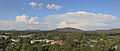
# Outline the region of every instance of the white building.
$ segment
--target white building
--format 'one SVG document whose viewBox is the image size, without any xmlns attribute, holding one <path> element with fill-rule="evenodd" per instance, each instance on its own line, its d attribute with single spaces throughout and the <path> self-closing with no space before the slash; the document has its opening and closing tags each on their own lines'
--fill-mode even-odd
<svg viewBox="0 0 120 51">
<path fill-rule="evenodd" d="M 45 40 L 32 40 L 31 43 L 32 44 L 36 42 L 40 42 L 44 41 L 45 43 Z"/>
<path fill-rule="evenodd" d="M 21 40 L 15 39 L 11 39 L 11 41 L 15 42 L 19 42 Z"/>
<path fill-rule="evenodd" d="M 94 47 L 94 45 L 90 45 L 90 47 Z"/>
<path fill-rule="evenodd" d="M 10 37 L 5 35 L 0 35 L 0 37 L 4 37 L 5 38 Z"/>
<path fill-rule="evenodd" d="M 52 40 L 44 39 L 42 40 L 32 40 L 31 43 L 32 44 L 36 42 L 44 42 L 48 43 L 54 41 Z"/>
<path fill-rule="evenodd" d="M 97 42 L 97 40 L 92 40 L 92 42 Z"/>
</svg>

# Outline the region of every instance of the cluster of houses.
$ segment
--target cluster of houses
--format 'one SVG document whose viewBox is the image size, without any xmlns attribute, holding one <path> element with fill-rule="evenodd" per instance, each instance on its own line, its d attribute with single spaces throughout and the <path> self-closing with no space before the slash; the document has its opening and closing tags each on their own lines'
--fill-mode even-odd
<svg viewBox="0 0 120 51">
<path fill-rule="evenodd" d="M 50 44 L 51 45 L 56 44 L 60 44 L 60 45 L 64 44 L 63 41 L 59 41 L 58 39 L 57 41 L 53 40 L 43 39 L 41 40 L 31 40 L 30 43 L 33 44 L 37 42 L 41 43 L 44 42 L 46 43 L 42 46 L 44 46 Z M 15 39 L 9 39 L 14 42 L 19 42 L 21 40 Z"/>
<path fill-rule="evenodd" d="M 32 39 L 31 44 L 34 44 L 36 42 L 45 42 L 46 44 L 44 45 L 52 44 L 50 45 L 56 44 L 60 44 L 60 45 L 64 44 L 63 41 L 56 40 L 58 41 L 52 40 L 45 39 L 41 40 L 33 40 Z"/>
<path fill-rule="evenodd" d="M 19 35 L 18 37 L 26 38 L 27 37 L 33 37 L 30 35 Z"/>
<path fill-rule="evenodd" d="M 5 37 L 7 35 L 1 34 L 0 33 L 0 37 Z"/>
<path fill-rule="evenodd" d="M 97 43 L 98 41 L 99 40 L 92 39 L 88 39 L 89 41 L 88 42 L 84 42 L 84 45 L 90 44 L 90 42 Z M 82 42 L 76 39 L 73 40 L 76 42 Z M 94 47 L 93 43 L 92 45 L 91 43 L 90 47 Z M 101 41 L 103 41 L 103 39 L 98 39 Z M 100 45 L 103 46 L 105 45 Z"/>
<path fill-rule="evenodd" d="M 53 40 L 44 39 L 40 40 L 32 40 L 30 41 L 32 45 L 33 44 L 36 42 L 45 42 L 46 44 L 45 45 L 49 44 L 53 45 L 51 44 L 60 44 L 60 45 L 64 44 L 63 41 L 60 41 L 56 40 L 58 41 Z M 18 37 L 24 38 L 28 37 L 32 38 L 32 36 L 30 35 L 19 35 Z M 6 33 L 6 34 L 0 34 L 0 37 L 8 38 L 10 36 L 7 35 L 5 35 L 10 33 Z M 21 40 L 17 39 L 12 39 L 14 38 L 10 39 L 11 41 L 15 42 L 19 42 Z"/>
<path fill-rule="evenodd" d="M 0 34 L 0 37 L 4 37 L 6 40 L 9 36 L 8 35 L 4 35 Z"/>
<path fill-rule="evenodd" d="M 33 44 L 37 42 L 41 43 L 44 42 L 46 43 L 41 46 L 44 46 L 50 44 L 51 45 L 56 44 L 60 44 L 60 45 L 64 44 L 63 41 L 56 40 L 58 41 L 52 40 L 45 39 L 41 40 L 31 40 L 30 43 Z M 14 42 L 19 42 L 21 40 L 15 39 L 9 39 Z"/>
</svg>

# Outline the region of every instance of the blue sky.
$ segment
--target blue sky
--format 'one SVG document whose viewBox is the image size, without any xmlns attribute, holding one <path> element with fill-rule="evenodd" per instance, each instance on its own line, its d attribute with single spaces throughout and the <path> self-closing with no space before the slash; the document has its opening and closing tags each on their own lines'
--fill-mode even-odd
<svg viewBox="0 0 120 51">
<path fill-rule="evenodd" d="M 28 25 L 27 27 L 30 25 L 31 27 L 34 27 L 32 29 L 36 29 L 37 28 L 37 29 L 52 29 L 52 28 L 58 28 L 59 26 L 58 26 L 61 23 L 62 24 L 63 23 L 63 24 L 67 24 L 67 26 L 62 26 L 62 27 L 74 27 L 70 25 L 72 25 L 75 24 L 76 25 L 77 24 L 77 26 L 75 26 L 75 28 L 85 29 L 86 30 L 86 29 L 89 30 L 89 29 L 109 29 L 109 28 L 116 28 L 116 27 L 120 27 L 118 25 L 119 24 L 119 17 L 120 17 L 120 14 L 119 13 L 120 13 L 120 10 L 119 10 L 120 8 L 119 5 L 120 5 L 120 0 L 0 0 L 0 20 L 1 22 L 0 23 L 2 27 L 2 25 L 6 25 L 6 27 L 0 29 L 5 29 L 8 28 L 7 25 L 5 24 L 6 22 L 8 23 L 9 21 L 11 24 L 8 24 L 12 26 L 16 26 L 17 28 L 13 28 L 13 29 L 28 29 L 23 27 L 18 28 L 19 26 L 16 25 L 26 25 L 26 24 Z M 88 16 L 86 17 L 86 15 L 91 15 L 91 14 L 88 14 L 89 13 L 99 14 L 99 13 L 101 14 L 104 15 L 103 17 L 105 16 L 106 17 L 104 14 L 107 14 L 112 16 L 107 16 L 111 18 L 115 16 L 116 17 L 116 19 L 113 19 L 113 20 L 111 19 L 111 21 L 108 21 L 108 22 L 102 22 L 103 20 L 102 20 L 99 22 L 100 24 L 108 24 L 109 23 L 109 24 L 112 24 L 115 23 L 116 25 L 112 26 L 109 27 L 109 26 L 102 26 L 102 27 L 101 26 L 99 28 L 97 28 L 98 26 L 92 24 L 92 25 L 90 24 L 89 25 L 87 24 L 87 26 L 85 25 L 86 27 L 79 27 L 80 26 L 82 25 L 80 23 L 77 23 L 74 21 L 73 20 L 77 18 L 74 16 L 75 18 L 72 20 L 70 21 L 63 20 L 64 16 L 66 16 L 65 18 L 67 19 L 70 20 L 69 18 L 66 18 L 67 16 L 66 16 L 66 13 L 70 12 L 69 13 L 75 14 L 74 13 L 82 14 L 82 13 L 78 13 L 78 12 L 83 11 L 86 12 L 83 15 L 85 15 L 86 19 L 85 20 L 87 20 L 87 21 L 91 19 L 87 19 L 87 17 L 90 17 Z M 34 21 L 34 22 L 37 21 L 37 22 L 40 22 L 37 24 L 38 26 L 35 27 L 34 25 L 36 25 L 36 24 L 32 24 L 32 23 L 31 24 L 23 23 L 23 22 L 25 22 L 26 19 L 29 19 L 27 22 L 29 22 L 30 19 L 32 20 L 31 22 Z M 52 22 L 52 21 L 50 21 L 51 20 L 55 19 L 56 17 L 55 16 L 58 16 L 57 18 L 60 16 L 63 17 L 62 19 L 58 19 L 58 21 L 56 21 L 57 19 Z M 28 18 L 25 19 L 24 18 L 16 19 L 17 16 L 21 16 L 22 17 L 22 16 L 26 16 L 27 17 L 28 16 Z M 42 27 L 42 28 L 39 25 L 43 25 L 43 26 L 46 26 L 49 27 L 50 26 L 51 28 L 47 28 L 46 27 L 44 28 Z M 17 19 L 20 22 L 20 24 L 17 24 L 12 22 L 16 22 Z M 77 17 L 78 18 L 79 17 L 79 20 L 81 20 L 83 18 L 80 16 Z M 35 18 L 34 19 L 31 19 L 32 17 L 38 17 L 36 19 Z M 50 20 L 48 19 L 46 20 L 46 18 L 50 17 Z M 85 23 L 88 23 L 88 22 L 85 21 L 82 21 L 84 23 L 85 22 Z M 42 3 L 42 5 L 41 6 L 39 6 L 40 3 Z M 22 23 L 19 20 L 21 20 L 22 19 L 23 20 Z M 105 20 L 109 20 L 109 18 L 107 19 L 105 18 Z M 89 28 L 87 29 L 87 27 L 89 27 L 90 26 L 91 28 Z M 95 17 L 95 15 L 92 15 L 93 17 Z M 53 17 L 51 18 L 51 14 Z M 89 23 L 93 23 L 93 22 L 89 22 Z M 47 23 L 44 25 L 43 23 Z M 69 16 L 72 17 L 73 15 Z M 12 28 L 9 27 L 11 30 Z M 53 23 L 55 21 L 56 23 Z M 53 25 L 56 25 L 56 26 L 53 26 Z M 94 28 L 94 26 L 97 26 Z M 30 3 L 32 3 L 31 5 Z M 60 15 L 63 15 L 63 16 Z M 80 21 L 77 21 L 80 22 Z M 46 25 L 49 25 L 49 26 Z M 49 22 L 48 21 L 49 20 Z M 49 5 L 49 6 L 48 6 Z M 52 6 L 53 5 L 53 6 Z M 48 7 L 47 7 L 48 6 Z M 83 17 L 84 17 L 84 16 Z M 101 16 L 102 17 L 102 16 Z M 53 18 L 54 17 L 54 18 Z M 98 18 L 99 19 L 99 18 Z M 104 18 L 103 19 L 104 19 Z M 94 21 L 95 22 L 95 21 Z M 101 23 L 102 22 L 102 23 Z M 3 24 L 4 23 L 4 24 Z M 48 24 L 49 23 L 49 24 Z M 50 24 L 51 23 L 51 24 Z M 94 23 L 95 24 L 95 23 Z M 12 24 L 12 25 L 11 25 Z M 14 25 L 13 25 L 14 24 Z M 60 27 L 61 27 L 61 26 Z M 78 27 L 77 26 L 78 26 Z M 92 26 L 93 26 L 93 27 Z"/>
</svg>

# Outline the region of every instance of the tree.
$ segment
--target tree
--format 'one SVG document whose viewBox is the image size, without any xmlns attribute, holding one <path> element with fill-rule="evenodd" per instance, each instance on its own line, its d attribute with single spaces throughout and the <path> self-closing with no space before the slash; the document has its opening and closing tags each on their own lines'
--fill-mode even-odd
<svg viewBox="0 0 120 51">
<path fill-rule="evenodd" d="M 20 51 L 21 46 L 20 43 L 13 43 L 15 44 L 10 44 L 6 47 L 6 51 Z"/>
</svg>

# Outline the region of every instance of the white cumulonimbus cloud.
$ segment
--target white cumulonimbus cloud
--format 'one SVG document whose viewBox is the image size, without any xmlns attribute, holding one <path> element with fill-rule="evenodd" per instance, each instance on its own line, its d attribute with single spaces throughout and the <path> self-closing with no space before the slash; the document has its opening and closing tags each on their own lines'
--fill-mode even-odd
<svg viewBox="0 0 120 51">
<path fill-rule="evenodd" d="M 60 10 L 63 6 L 52 4 L 50 5 L 49 3 L 46 7 L 49 9 L 53 9 Z"/>
<path fill-rule="evenodd" d="M 76 24 L 67 24 L 67 23 L 63 21 L 64 22 L 59 22 L 61 23 L 57 24 L 57 28 L 63 28 L 67 27 L 78 28 L 80 26 Z"/>
<path fill-rule="evenodd" d="M 46 22 L 48 22 L 48 23 L 56 25 L 56 27 L 60 28 L 69 27 L 78 28 L 86 30 L 90 29 L 88 30 L 92 29 L 90 30 L 95 29 L 103 29 L 108 26 L 108 27 L 113 25 L 110 25 L 114 23 L 118 20 L 118 17 L 107 14 L 101 14 L 91 13 L 83 11 L 79 11 L 77 12 L 69 12 L 64 14 L 50 15 L 45 18 Z"/>
</svg>

